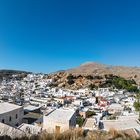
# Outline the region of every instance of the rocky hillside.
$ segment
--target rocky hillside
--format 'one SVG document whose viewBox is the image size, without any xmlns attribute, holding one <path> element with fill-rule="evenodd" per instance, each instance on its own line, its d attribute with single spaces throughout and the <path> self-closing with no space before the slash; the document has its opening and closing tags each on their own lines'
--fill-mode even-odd
<svg viewBox="0 0 140 140">
<path fill-rule="evenodd" d="M 57 85 L 61 87 L 64 87 L 72 89 L 77 89 L 83 87 L 89 87 L 100 86 L 105 85 L 109 77 L 112 77 L 114 80 L 114 76 L 120 77 L 124 80 L 129 80 L 136 81 L 137 84 L 140 84 L 140 67 L 134 67 L 116 66 L 106 65 L 93 62 L 87 62 L 75 68 L 69 69 L 64 71 L 60 71 L 55 73 L 49 74 L 49 77 L 54 79 L 55 81 L 54 85 L 51 86 L 53 86 Z"/>
<path fill-rule="evenodd" d="M 99 75 L 101 76 L 107 74 L 111 74 L 119 76 L 126 78 L 132 78 L 136 80 L 138 82 L 140 82 L 140 67 L 132 67 L 118 66 L 114 66 L 101 64 L 93 62 L 87 62 L 83 64 L 82 64 L 79 66 L 75 68 L 64 71 L 70 73 L 71 73 L 75 75 L 79 74 L 84 75 Z"/>
</svg>

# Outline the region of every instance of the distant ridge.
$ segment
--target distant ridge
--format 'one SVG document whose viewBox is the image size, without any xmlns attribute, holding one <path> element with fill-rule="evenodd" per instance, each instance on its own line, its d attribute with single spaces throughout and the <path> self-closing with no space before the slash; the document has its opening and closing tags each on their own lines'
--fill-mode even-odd
<svg viewBox="0 0 140 140">
<path fill-rule="evenodd" d="M 0 73 L 7 73 L 5 72 L 12 73 L 31 73 L 29 72 L 20 70 L 16 70 L 4 69 L 0 69 Z"/>
<path fill-rule="evenodd" d="M 0 78 L 5 77 L 12 77 L 10 76 L 17 74 L 15 75 L 19 74 L 17 75 L 25 74 L 23 75 L 28 74 L 32 72 L 30 72 L 18 70 L 11 70 L 5 69 L 1 69 L 0 72 Z"/>
<path fill-rule="evenodd" d="M 106 76 L 109 75 L 107 76 L 111 75 L 121 77 L 127 80 L 134 80 L 138 86 L 139 84 L 140 86 L 140 67 L 119 66 L 115 66 L 102 64 L 95 62 L 86 62 L 77 67 L 62 71 L 60 71 L 53 73 L 49 74 L 49 78 L 51 78 L 55 79 L 55 86 L 67 88 L 72 89 L 77 89 L 87 87 L 91 85 L 96 85 L 96 86 L 104 84 L 106 81 Z"/>
</svg>

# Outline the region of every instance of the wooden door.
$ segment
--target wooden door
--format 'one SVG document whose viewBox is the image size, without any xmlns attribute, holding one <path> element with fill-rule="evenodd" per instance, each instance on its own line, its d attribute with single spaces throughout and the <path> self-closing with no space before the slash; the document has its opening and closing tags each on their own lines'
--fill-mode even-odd
<svg viewBox="0 0 140 140">
<path fill-rule="evenodd" d="M 60 126 L 56 126 L 55 129 L 56 133 L 60 133 Z"/>
</svg>

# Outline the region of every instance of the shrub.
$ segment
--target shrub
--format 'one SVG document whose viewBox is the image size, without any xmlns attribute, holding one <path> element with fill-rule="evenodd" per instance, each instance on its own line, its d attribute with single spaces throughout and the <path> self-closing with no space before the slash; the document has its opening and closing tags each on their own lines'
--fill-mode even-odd
<svg viewBox="0 0 140 140">
<path fill-rule="evenodd" d="M 93 84 L 91 84 L 87 87 L 91 90 L 92 90 L 96 88 L 97 87 Z"/>
<path fill-rule="evenodd" d="M 70 81 L 68 80 L 73 80 L 74 78 L 74 76 L 70 74 L 70 75 L 67 76 L 67 80 Z"/>
<path fill-rule="evenodd" d="M 93 111 L 87 111 L 86 114 L 87 119 L 88 118 L 94 115 L 95 115 L 97 114 Z"/>
<path fill-rule="evenodd" d="M 76 119 L 76 124 L 77 124 L 81 127 L 82 126 L 84 122 L 84 118 L 83 118 L 80 116 L 79 115 Z"/>
<path fill-rule="evenodd" d="M 85 79 L 92 80 L 93 80 L 93 76 L 89 75 L 85 77 L 87 78 Z"/>
<path fill-rule="evenodd" d="M 74 80 L 68 80 L 67 84 L 68 83 L 70 85 L 74 84 Z"/>
</svg>

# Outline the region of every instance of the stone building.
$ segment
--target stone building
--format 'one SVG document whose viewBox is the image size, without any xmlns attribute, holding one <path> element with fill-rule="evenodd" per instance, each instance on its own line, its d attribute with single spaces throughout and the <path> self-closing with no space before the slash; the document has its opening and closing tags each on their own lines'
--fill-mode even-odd
<svg viewBox="0 0 140 140">
<path fill-rule="evenodd" d="M 0 103 L 0 122 L 8 125 L 13 127 L 17 127 L 21 124 L 22 124 L 24 112 L 23 113 L 23 108 L 24 107 L 20 106 L 14 104 L 8 103 L 3 102 L 5 103 Z"/>
</svg>

